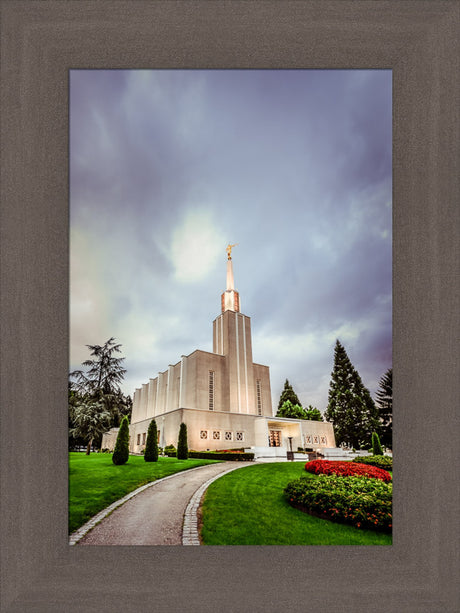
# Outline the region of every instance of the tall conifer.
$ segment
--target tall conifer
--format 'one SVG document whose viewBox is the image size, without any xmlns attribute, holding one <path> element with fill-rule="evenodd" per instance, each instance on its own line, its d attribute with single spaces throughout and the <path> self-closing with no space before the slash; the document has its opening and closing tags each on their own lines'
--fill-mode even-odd
<svg viewBox="0 0 460 613">
<path fill-rule="evenodd" d="M 364 386 L 359 374 L 350 361 L 344 347 L 337 339 L 334 354 L 334 363 L 329 390 L 328 406 L 325 414 L 326 420 L 334 422 L 334 431 L 337 445 L 344 443 L 357 449 L 371 444 L 372 432 L 378 429 L 378 423 L 377 410 L 368 389 Z"/>
<path fill-rule="evenodd" d="M 159 450 L 158 447 L 158 434 L 157 427 L 155 419 L 152 419 L 149 426 L 147 434 L 146 444 L 144 454 L 144 460 L 147 462 L 154 462 L 158 461 Z"/>
<path fill-rule="evenodd" d="M 288 380 L 286 379 L 282 393 L 281 393 L 279 402 L 278 409 L 280 409 L 286 401 L 290 401 L 294 405 L 302 406 L 297 395 L 294 391 Z"/>
<path fill-rule="evenodd" d="M 128 419 L 125 415 L 121 423 L 112 457 L 112 462 L 116 465 L 120 465 L 124 464 L 128 461 L 129 457 L 129 424 Z"/>
<path fill-rule="evenodd" d="M 378 413 L 381 424 L 380 426 L 381 432 L 380 440 L 385 447 L 392 448 L 392 368 L 390 368 L 382 377 L 379 382 L 379 388 L 376 393 L 376 404 L 378 409 Z"/>
<path fill-rule="evenodd" d="M 181 423 L 180 426 L 178 439 L 177 452 L 177 459 L 188 459 L 188 452 L 187 431 L 187 427 L 185 423 Z"/>
</svg>

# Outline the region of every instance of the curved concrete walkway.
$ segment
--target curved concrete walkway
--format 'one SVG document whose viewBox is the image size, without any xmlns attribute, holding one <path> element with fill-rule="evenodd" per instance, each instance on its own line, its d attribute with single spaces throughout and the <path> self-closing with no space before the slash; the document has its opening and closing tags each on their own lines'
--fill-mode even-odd
<svg viewBox="0 0 460 613">
<path fill-rule="evenodd" d="M 223 462 L 184 471 L 164 478 L 142 487 L 115 503 L 103 511 L 70 536 L 69 545 L 199 545 L 197 525 L 197 510 L 202 496 L 209 484 L 223 474 L 254 463 Z"/>
</svg>

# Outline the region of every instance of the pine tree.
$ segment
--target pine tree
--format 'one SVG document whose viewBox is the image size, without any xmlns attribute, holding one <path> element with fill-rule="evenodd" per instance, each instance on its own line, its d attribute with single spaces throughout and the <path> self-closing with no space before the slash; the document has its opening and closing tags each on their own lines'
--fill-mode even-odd
<svg viewBox="0 0 460 613">
<path fill-rule="evenodd" d="M 392 368 L 390 368 L 382 377 L 379 382 L 379 388 L 376 393 L 376 403 L 378 410 L 378 415 L 381 423 L 380 425 L 381 435 L 380 439 L 382 444 L 390 449 L 392 448 Z"/>
<path fill-rule="evenodd" d="M 116 442 L 112 458 L 112 462 L 116 465 L 120 465 L 124 464 L 128 461 L 129 457 L 129 425 L 128 418 L 124 417 L 121 423 Z"/>
<path fill-rule="evenodd" d="M 280 409 L 286 401 L 290 401 L 294 405 L 302 406 L 297 395 L 294 391 L 288 380 L 286 379 L 282 393 L 281 393 L 279 402 L 278 409 Z"/>
<path fill-rule="evenodd" d="M 383 452 L 378 434 L 374 431 L 372 434 L 372 451 L 373 455 L 383 455 Z"/>
<path fill-rule="evenodd" d="M 158 461 L 159 450 L 158 447 L 158 437 L 157 426 L 154 418 L 150 423 L 147 434 L 146 444 L 144 454 L 144 460 L 147 462 L 154 462 Z"/>
<path fill-rule="evenodd" d="M 178 441 L 177 448 L 177 459 L 188 459 L 188 452 L 187 431 L 187 427 L 185 423 L 181 423 L 180 425 Z"/>
<path fill-rule="evenodd" d="M 80 439 L 86 442 L 87 446 L 86 455 L 90 454 L 91 447 L 94 441 L 110 428 L 110 415 L 105 409 L 102 403 L 93 402 L 81 400 L 76 400 L 76 404 L 71 406 L 70 415 L 70 420 L 72 424 L 69 433 L 73 439 Z"/>
<path fill-rule="evenodd" d="M 326 420 L 334 423 L 334 429 L 337 446 L 344 442 L 352 447 L 359 449 L 370 445 L 372 432 L 378 430 L 378 421 L 377 410 L 368 389 L 363 385 L 361 378 L 349 359 L 347 354 L 341 343 L 337 339 L 334 354 L 334 363 L 329 390 L 328 406 L 325 414 Z"/>
<path fill-rule="evenodd" d="M 70 389 L 87 401 L 102 403 L 111 416 L 109 427 L 118 427 L 124 415 L 131 417 L 132 401 L 130 397 L 123 394 L 120 387 L 126 372 L 122 365 L 125 357 L 116 357 L 116 353 L 121 353 L 121 344 L 116 343 L 112 336 L 102 346 L 96 345 L 86 345 L 93 359 L 85 360 L 82 364 L 86 370 L 76 370 L 70 373 Z"/>
</svg>

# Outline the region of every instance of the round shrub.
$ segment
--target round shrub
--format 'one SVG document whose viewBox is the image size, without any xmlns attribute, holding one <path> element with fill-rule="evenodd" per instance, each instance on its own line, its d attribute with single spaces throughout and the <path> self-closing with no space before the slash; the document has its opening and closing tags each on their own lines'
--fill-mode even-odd
<svg viewBox="0 0 460 613">
<path fill-rule="evenodd" d="M 284 493 L 290 505 L 321 518 L 342 523 L 350 524 L 358 528 L 362 528 L 385 531 L 392 531 L 392 483 L 386 483 L 379 479 L 371 479 L 364 477 L 345 477 L 334 475 L 321 475 L 315 478 L 302 478 L 291 482 L 286 486 Z"/>
<path fill-rule="evenodd" d="M 305 470 L 313 474 L 320 475 L 360 476 L 364 477 L 375 478 L 387 482 L 392 480 L 391 474 L 387 471 L 376 467 L 347 461 L 317 460 L 316 460 L 305 463 Z"/>
<path fill-rule="evenodd" d="M 352 462 L 357 463 L 368 465 L 387 470 L 392 470 L 393 466 L 392 465 L 392 457 L 383 455 L 372 455 L 374 456 L 357 457 L 352 460 Z"/>
</svg>

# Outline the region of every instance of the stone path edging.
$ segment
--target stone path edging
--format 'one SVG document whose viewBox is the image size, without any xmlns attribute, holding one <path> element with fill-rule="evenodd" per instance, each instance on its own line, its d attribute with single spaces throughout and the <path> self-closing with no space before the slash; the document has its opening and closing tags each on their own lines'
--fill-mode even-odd
<svg viewBox="0 0 460 613">
<path fill-rule="evenodd" d="M 197 514 L 201 499 L 204 493 L 211 483 L 223 476 L 237 469 L 254 464 L 254 462 L 244 463 L 241 465 L 232 467 L 225 471 L 211 478 L 199 487 L 192 496 L 185 510 L 182 534 L 182 545 L 200 545 L 198 526 L 198 518 Z"/>
<path fill-rule="evenodd" d="M 166 480 L 173 478 L 186 472 L 195 471 L 210 465 L 204 465 L 178 472 L 148 483 L 134 490 L 122 498 L 116 501 L 104 509 L 94 516 L 87 522 L 70 535 L 68 544 L 71 546 L 76 545 L 94 526 L 100 522 L 117 508 L 132 498 L 146 489 Z M 231 468 L 230 471 L 234 469 L 235 468 Z M 214 480 L 213 478 L 209 483 Z M 229 471 L 225 471 L 224 474 Z"/>
</svg>

